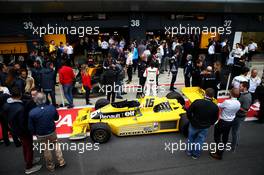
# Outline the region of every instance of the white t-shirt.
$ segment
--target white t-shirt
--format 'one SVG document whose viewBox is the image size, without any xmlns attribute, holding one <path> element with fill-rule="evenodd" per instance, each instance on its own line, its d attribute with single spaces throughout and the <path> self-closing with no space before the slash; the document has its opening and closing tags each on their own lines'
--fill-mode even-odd
<svg viewBox="0 0 264 175">
<path fill-rule="evenodd" d="M 159 73 L 158 69 L 156 67 L 150 68 L 152 67 L 148 67 L 145 71 L 143 75 L 145 78 L 146 76 L 146 83 L 155 84 L 156 84 L 156 80 L 157 76 Z"/>
<path fill-rule="evenodd" d="M 241 58 L 241 55 L 242 57 L 244 53 L 242 49 L 240 48 L 236 48 L 234 52 L 234 55 L 232 56 L 239 58 Z"/>
<path fill-rule="evenodd" d="M 69 55 L 73 54 L 73 48 L 70 44 L 69 46 L 66 46 L 67 50 L 67 54 Z"/>
<path fill-rule="evenodd" d="M 133 54 L 131 52 L 129 53 L 128 53 L 126 61 L 126 65 L 128 65 L 128 66 L 133 64 L 133 60 L 132 62 L 133 58 Z"/>
<path fill-rule="evenodd" d="M 164 49 L 162 45 L 159 46 L 161 55 L 164 56 Z"/>
<path fill-rule="evenodd" d="M 105 41 L 104 40 L 101 44 L 101 48 L 104 49 L 108 49 L 109 48 L 109 44 Z"/>
<path fill-rule="evenodd" d="M 255 77 L 255 78 L 250 77 L 249 80 L 249 90 L 248 91 L 252 93 L 254 93 L 256 89 L 260 84 L 261 83 L 261 79 L 259 77 Z"/>
<path fill-rule="evenodd" d="M 151 54 L 150 50 L 145 50 L 143 53 L 144 62 L 145 61 L 147 61 L 147 59 Z"/>
<path fill-rule="evenodd" d="M 230 98 L 232 99 L 228 99 L 223 102 L 224 103 L 220 103 L 219 102 L 218 107 L 222 109 L 222 111 L 220 115 L 220 119 L 222 119 L 222 120 L 230 122 L 234 120 L 235 117 L 237 112 L 240 108 L 241 105 L 239 101 L 235 98 Z"/>
<path fill-rule="evenodd" d="M 4 86 L 0 87 L 0 91 L 4 92 L 2 93 L 5 94 L 9 94 L 10 96 L 10 93 L 7 87 L 2 87 Z"/>
<path fill-rule="evenodd" d="M 234 77 L 232 81 L 232 84 L 234 88 L 239 88 L 241 82 L 248 81 L 248 77 L 247 77 L 243 75 L 239 75 L 239 76 Z"/>
<path fill-rule="evenodd" d="M 211 55 L 215 54 L 215 47 L 216 46 L 212 45 L 208 48 L 208 54 Z"/>
<path fill-rule="evenodd" d="M 248 50 L 251 51 L 255 51 L 257 48 L 257 44 L 253 42 L 248 45 Z"/>
</svg>

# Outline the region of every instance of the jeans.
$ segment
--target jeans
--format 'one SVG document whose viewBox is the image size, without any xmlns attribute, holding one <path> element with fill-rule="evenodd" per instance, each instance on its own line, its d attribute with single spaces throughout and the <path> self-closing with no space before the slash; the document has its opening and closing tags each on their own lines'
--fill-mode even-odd
<svg viewBox="0 0 264 175">
<path fill-rule="evenodd" d="M 208 133 L 208 128 L 204 129 L 198 129 L 194 128 L 191 124 L 189 124 L 189 128 L 188 141 L 187 151 L 192 155 L 198 157 L 200 156 L 202 150 L 201 149 L 206 138 Z"/>
<path fill-rule="evenodd" d="M 64 95 L 67 100 L 69 104 L 69 105 L 73 105 L 73 98 L 72 91 L 73 87 L 72 84 L 66 84 L 61 86 L 63 86 Z"/>
<path fill-rule="evenodd" d="M 116 85 L 115 88 L 116 93 L 116 97 L 121 97 L 123 90 L 122 86 L 123 88 L 123 80 L 118 80 Z"/>
<path fill-rule="evenodd" d="M 232 140 L 231 145 L 232 143 L 232 149 L 235 150 L 237 148 L 239 139 L 239 129 L 241 125 L 241 124 L 245 119 L 245 117 L 238 117 L 236 116 L 232 124 Z"/>
</svg>

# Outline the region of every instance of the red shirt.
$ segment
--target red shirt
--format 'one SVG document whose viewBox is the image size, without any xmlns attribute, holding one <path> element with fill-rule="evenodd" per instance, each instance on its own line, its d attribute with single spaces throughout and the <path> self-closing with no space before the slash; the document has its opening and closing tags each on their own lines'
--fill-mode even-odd
<svg viewBox="0 0 264 175">
<path fill-rule="evenodd" d="M 91 83 L 91 78 L 89 74 L 85 74 L 83 73 L 81 74 L 82 78 L 82 82 L 83 86 L 87 86 L 90 90 L 92 86 Z"/>
<path fill-rule="evenodd" d="M 62 85 L 68 84 L 72 84 L 73 80 L 74 80 L 75 76 L 72 68 L 68 66 L 62 66 L 60 70 L 59 71 L 59 80 Z"/>
</svg>

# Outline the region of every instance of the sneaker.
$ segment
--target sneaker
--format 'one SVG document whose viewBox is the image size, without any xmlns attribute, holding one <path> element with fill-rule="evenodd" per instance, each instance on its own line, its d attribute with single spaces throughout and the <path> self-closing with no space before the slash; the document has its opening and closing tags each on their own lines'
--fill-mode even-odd
<svg viewBox="0 0 264 175">
<path fill-rule="evenodd" d="M 115 98 L 119 99 L 123 99 L 123 97 L 122 96 L 118 96 Z"/>
<path fill-rule="evenodd" d="M 194 155 L 192 155 L 192 159 L 196 160 L 200 157 Z"/>
<path fill-rule="evenodd" d="M 40 162 L 41 158 L 39 157 L 35 157 L 32 163 L 32 164 L 36 164 Z"/>
<path fill-rule="evenodd" d="M 42 167 L 42 165 L 34 165 L 32 168 L 28 169 L 25 170 L 25 174 L 29 174 L 39 171 Z"/>
<path fill-rule="evenodd" d="M 61 164 L 59 164 L 59 167 L 62 168 L 66 166 L 66 162 L 65 161 Z"/>
</svg>

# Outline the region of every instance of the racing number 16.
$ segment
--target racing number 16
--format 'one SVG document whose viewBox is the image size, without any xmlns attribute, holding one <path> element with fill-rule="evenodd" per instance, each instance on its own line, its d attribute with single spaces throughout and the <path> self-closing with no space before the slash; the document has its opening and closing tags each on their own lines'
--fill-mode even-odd
<svg viewBox="0 0 264 175">
<path fill-rule="evenodd" d="M 145 107 L 153 107 L 154 103 L 154 98 L 149 98 L 151 99 L 146 99 L 146 103 Z"/>
</svg>

